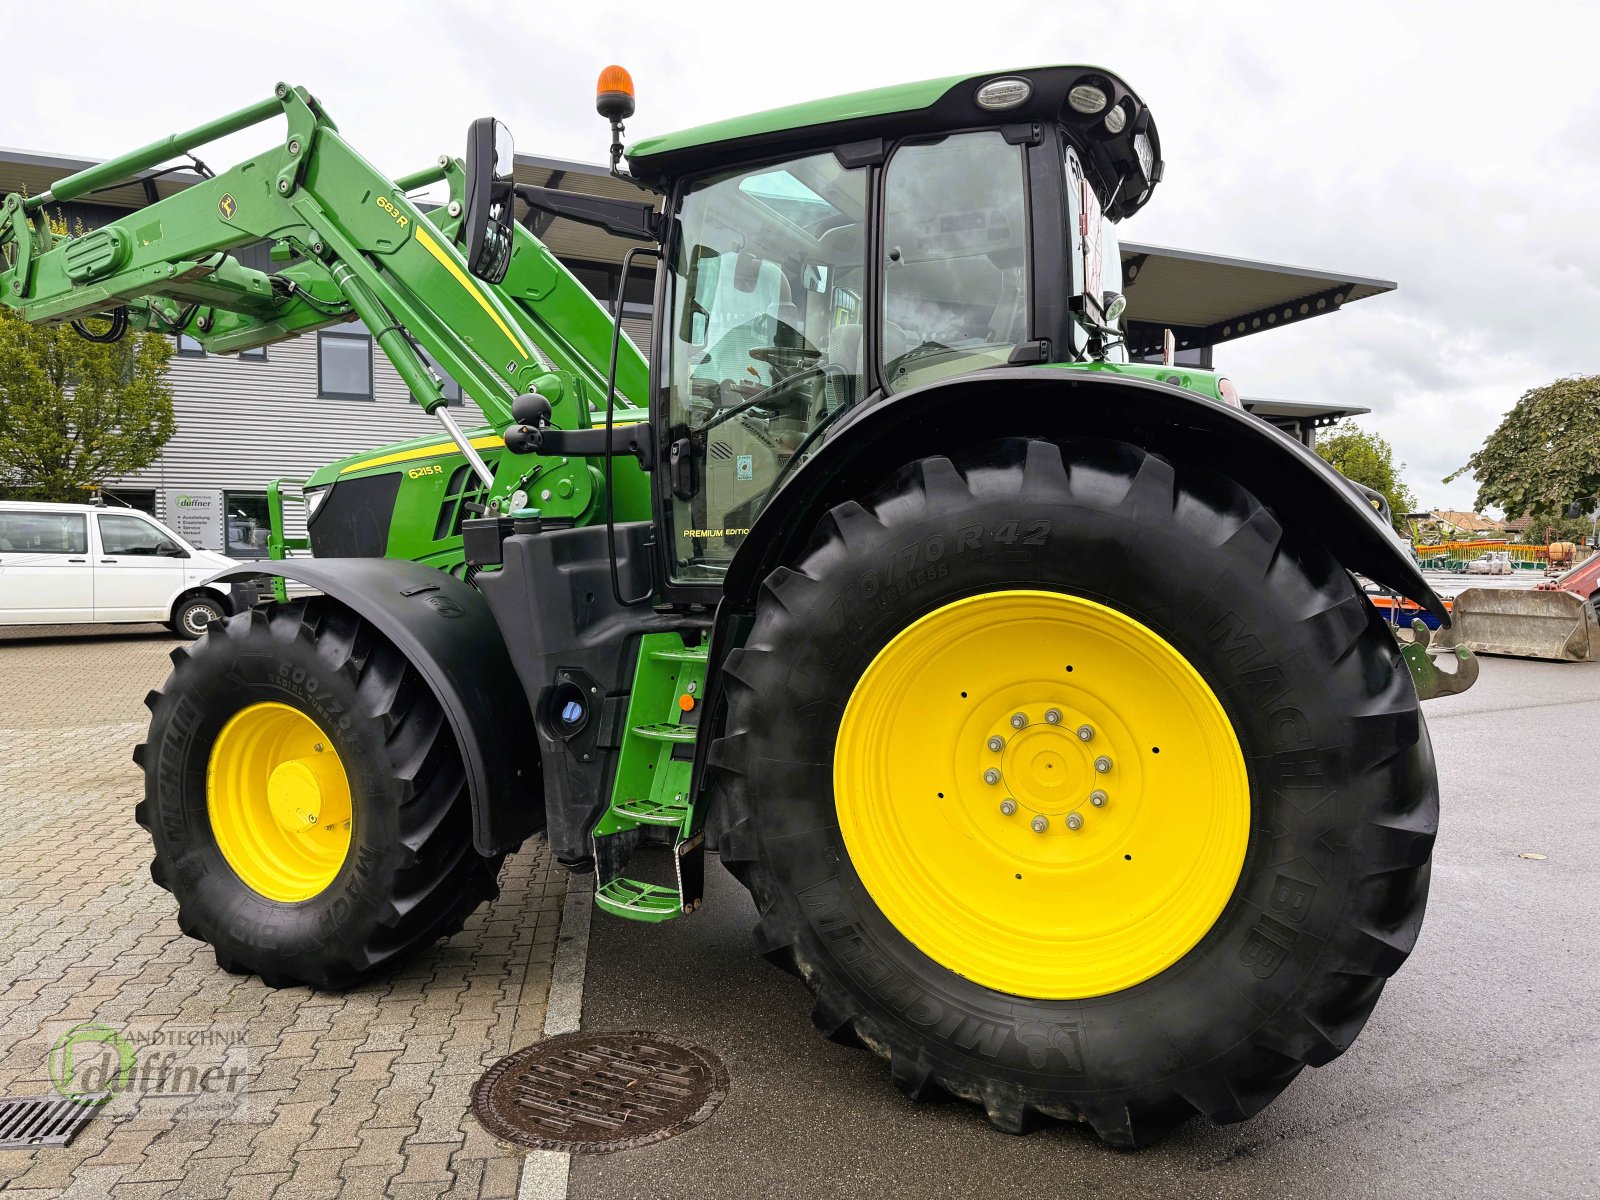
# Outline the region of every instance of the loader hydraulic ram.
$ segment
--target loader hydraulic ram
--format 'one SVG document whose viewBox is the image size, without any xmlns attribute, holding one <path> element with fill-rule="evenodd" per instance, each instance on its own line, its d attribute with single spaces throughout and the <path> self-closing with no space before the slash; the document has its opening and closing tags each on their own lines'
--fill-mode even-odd
<svg viewBox="0 0 1600 1200">
<path fill-rule="evenodd" d="M 651 366 L 609 399 L 628 355 L 580 304 L 583 334 L 536 292 L 558 266 L 511 221 L 515 206 L 570 203 L 511 183 L 495 123 L 475 123 L 465 163 L 443 162 L 452 205 L 426 216 L 353 152 L 301 89 L 57 184 L 64 199 L 280 113 L 288 133 L 262 156 L 76 241 L 54 242 L 34 200 L 6 198 L 0 297 L 34 321 L 103 317 L 240 348 L 358 315 L 486 491 L 481 513 L 462 519 L 466 578 L 394 557 L 320 557 L 238 568 L 297 580 L 318 594 L 235 615 L 178 656 L 139 752 L 156 880 L 176 894 L 180 926 L 269 983 L 345 987 L 450 933 L 491 894 L 502 857 L 539 830 L 569 868 L 597 872 L 596 903 L 620 917 L 663 922 L 698 908 L 708 847 L 757 899 L 759 950 L 807 980 L 822 1033 L 873 1048 L 913 1099 L 946 1093 L 976 1101 L 1006 1131 L 1045 1117 L 1085 1121 L 1110 1143 L 1136 1146 L 1192 1112 L 1236 1122 L 1348 1047 L 1417 939 L 1439 798 L 1412 671 L 1350 571 L 1448 616 L 1367 500 L 1305 448 L 1238 409 L 1232 385 L 1207 371 L 1125 361 L 1115 225 L 1147 203 L 1163 171 L 1152 113 L 1124 81 L 1099 68 L 1063 66 L 929 81 L 780 109 L 635 144 L 627 168 L 656 204 L 584 200 L 582 217 L 658 250 Z M 372 463 L 340 473 L 321 509 L 353 528 L 389 517 Z M 472 394 L 502 439 L 478 447 L 447 418 L 425 351 Z M 590 500 L 563 513 L 528 505 L 526 481 L 565 467 L 584 477 Z M 612 67 L 599 96 L 619 164 L 632 84 Z M 267 238 L 290 262 L 277 276 L 244 270 L 226 252 Z"/>
</svg>

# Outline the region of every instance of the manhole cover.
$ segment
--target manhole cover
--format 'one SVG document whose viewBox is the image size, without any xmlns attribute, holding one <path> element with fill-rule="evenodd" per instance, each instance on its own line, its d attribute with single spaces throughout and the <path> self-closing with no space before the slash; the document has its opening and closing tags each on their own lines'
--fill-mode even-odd
<svg viewBox="0 0 1600 1200">
<path fill-rule="evenodd" d="M 493 1064 L 473 1089 L 472 1113 L 495 1137 L 524 1147 L 582 1153 L 604 1153 L 639 1147 L 669 1138 L 706 1120 L 728 1093 L 728 1072 L 714 1055 L 690 1043 L 654 1032 L 564 1034 L 516 1052 Z"/>
</svg>

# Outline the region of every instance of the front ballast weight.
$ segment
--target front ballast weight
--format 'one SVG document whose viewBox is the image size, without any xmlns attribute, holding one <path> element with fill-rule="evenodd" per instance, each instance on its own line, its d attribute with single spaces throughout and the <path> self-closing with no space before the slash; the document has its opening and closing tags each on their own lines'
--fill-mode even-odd
<svg viewBox="0 0 1600 1200">
<path fill-rule="evenodd" d="M 1470 648 L 1464 645 L 1432 647 L 1432 632 L 1420 618 L 1412 621 L 1410 641 L 1404 640 L 1397 629 L 1396 635 L 1419 699 L 1424 700 L 1463 693 L 1474 685 L 1479 676 L 1480 662 Z M 1451 671 L 1440 670 L 1438 662 L 1448 659 L 1456 664 Z"/>
</svg>

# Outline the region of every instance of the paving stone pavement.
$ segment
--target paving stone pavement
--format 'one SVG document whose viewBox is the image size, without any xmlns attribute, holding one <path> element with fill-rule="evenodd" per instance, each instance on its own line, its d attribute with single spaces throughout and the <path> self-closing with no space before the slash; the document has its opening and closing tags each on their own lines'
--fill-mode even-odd
<svg viewBox="0 0 1600 1200">
<path fill-rule="evenodd" d="M 146 727 L 142 696 L 165 681 L 175 640 L 162 628 L 98 627 L 85 630 L 0 628 L 0 1041 L 0 1098 L 51 1094 L 47 1063 L 53 1041 L 78 1022 L 99 1022 L 139 1039 L 141 1069 L 152 1046 L 180 1035 L 204 1045 L 181 1052 L 235 1072 L 233 1091 L 219 1097 L 153 1096 L 132 1086 L 105 1106 L 66 1149 L 0 1152 L 0 1197 L 84 1199 L 165 1197 L 294 1200 L 317 1197 L 515 1197 L 523 1154 L 490 1138 L 466 1111 L 470 1088 L 487 1064 L 540 1037 L 566 883 L 541 843 L 510 857 L 501 873 L 501 896 L 472 916 L 463 932 L 422 954 L 388 977 L 341 995 L 272 988 L 218 969 L 209 948 L 179 933 L 172 898 L 149 879 L 150 839 L 132 818 L 143 781 L 129 754 Z"/>
</svg>

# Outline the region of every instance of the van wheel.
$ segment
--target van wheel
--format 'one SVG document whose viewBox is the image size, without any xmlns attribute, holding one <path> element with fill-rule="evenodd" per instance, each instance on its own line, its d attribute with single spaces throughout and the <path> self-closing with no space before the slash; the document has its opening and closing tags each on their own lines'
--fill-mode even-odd
<svg viewBox="0 0 1600 1200">
<path fill-rule="evenodd" d="M 223 620 L 227 615 L 219 601 L 205 596 L 193 596 L 181 600 L 175 608 L 169 627 L 181 638 L 194 641 L 204 634 L 211 623 Z"/>
</svg>

